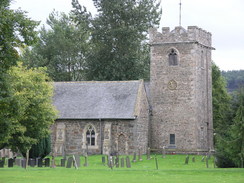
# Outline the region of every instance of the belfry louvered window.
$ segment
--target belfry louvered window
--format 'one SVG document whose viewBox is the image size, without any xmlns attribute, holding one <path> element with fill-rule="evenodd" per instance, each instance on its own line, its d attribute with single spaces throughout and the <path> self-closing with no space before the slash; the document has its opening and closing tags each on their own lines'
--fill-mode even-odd
<svg viewBox="0 0 244 183">
<path fill-rule="evenodd" d="M 172 49 L 171 48 L 169 55 L 168 54 L 169 64 L 170 66 L 174 66 L 178 65 L 178 56 L 176 50 Z"/>
<path fill-rule="evenodd" d="M 86 133 L 86 139 L 88 146 L 95 146 L 95 131 L 94 127 L 90 125 L 91 126 L 88 126 Z"/>
</svg>

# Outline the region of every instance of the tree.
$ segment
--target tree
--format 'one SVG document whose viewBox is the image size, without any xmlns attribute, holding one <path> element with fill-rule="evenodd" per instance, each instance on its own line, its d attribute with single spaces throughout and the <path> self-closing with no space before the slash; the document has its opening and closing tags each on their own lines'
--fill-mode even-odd
<svg viewBox="0 0 244 183">
<path fill-rule="evenodd" d="M 33 44 L 37 39 L 37 32 L 34 31 L 35 27 L 40 23 L 33 21 L 26 17 L 25 12 L 18 10 L 12 10 L 9 8 L 11 0 L 1 0 L 0 3 L 0 65 L 0 149 L 5 146 L 11 136 L 13 131 L 16 127 L 16 122 L 14 119 L 16 114 L 15 109 L 16 104 L 12 97 L 12 94 L 9 90 L 10 86 L 9 85 L 10 83 L 6 82 L 7 72 L 10 67 L 16 65 L 17 61 L 19 57 L 16 47 L 22 47 Z"/>
<path fill-rule="evenodd" d="M 50 135 L 47 136 L 47 137 L 40 139 L 40 141 L 36 144 L 32 145 L 32 146 L 29 152 L 29 157 L 32 158 L 39 158 L 37 157 L 43 158 L 48 155 L 51 151 L 51 142 Z"/>
<path fill-rule="evenodd" d="M 76 25 L 71 19 L 71 15 L 67 15 L 64 13 L 52 12 L 47 20 L 47 24 L 51 27 L 47 29 L 44 26 L 40 31 L 40 39 L 38 43 L 31 48 L 27 48 L 24 53 L 22 59 L 25 65 L 27 65 L 29 68 L 34 67 L 47 67 L 47 71 L 49 75 L 53 80 L 58 81 L 66 81 L 81 80 L 85 77 L 83 77 L 85 57 L 86 57 L 89 46 L 88 42 L 89 36 L 89 32 L 84 28 L 82 24 Z"/>
<path fill-rule="evenodd" d="M 129 80 L 143 78 L 148 78 L 149 62 L 149 47 L 146 42 L 148 30 L 151 26 L 159 25 L 161 11 L 159 8 L 160 4 L 155 0 L 116 0 L 112 1 L 108 0 L 93 0 L 95 7 L 97 8 L 98 14 L 94 17 L 88 12 L 84 6 L 82 7 L 77 0 L 72 0 L 74 19 L 78 24 L 85 24 L 86 23 L 91 33 L 91 39 L 92 51 L 86 62 L 86 80 Z"/>
<path fill-rule="evenodd" d="M 40 140 L 48 136 L 51 124 L 53 124 L 56 117 L 56 111 L 53 106 L 52 103 L 53 88 L 51 82 L 46 82 L 50 80 L 49 79 L 44 68 L 38 68 L 28 70 L 28 69 L 20 64 L 19 63 L 18 67 L 13 67 L 8 71 L 9 75 L 8 82 L 11 83 L 11 91 L 16 104 L 15 108 L 17 116 L 15 116 L 16 126 L 13 130 L 11 137 L 8 142 L 8 146 L 15 152 L 19 151 L 25 154 L 30 149 L 32 145 L 37 143 Z"/>
</svg>

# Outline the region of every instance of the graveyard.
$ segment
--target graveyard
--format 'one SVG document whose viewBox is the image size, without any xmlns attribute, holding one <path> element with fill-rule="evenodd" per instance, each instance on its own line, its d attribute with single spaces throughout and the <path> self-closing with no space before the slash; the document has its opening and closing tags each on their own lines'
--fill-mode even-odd
<svg viewBox="0 0 244 183">
<path fill-rule="evenodd" d="M 5 158 L 3 166 L 3 160 L 1 160 L 0 177 L 0 183 L 20 183 L 24 182 L 47 183 L 73 183 L 86 182 L 91 183 L 95 182 L 104 183 L 116 182 L 121 183 L 125 182 L 136 183 L 151 182 L 155 183 L 159 182 L 176 183 L 184 183 L 195 182 L 200 183 L 213 182 L 240 183 L 244 182 L 244 169 L 238 168 L 217 168 L 214 164 L 214 156 L 190 155 L 177 155 L 171 154 L 164 155 L 160 154 L 156 155 L 152 154 L 150 156 L 144 155 L 139 156 L 135 154 L 131 156 L 104 156 L 100 155 L 84 156 L 67 156 L 65 160 L 63 157 L 47 157 L 43 160 L 30 160 L 27 169 L 23 168 L 25 164 L 19 156 L 14 160 Z"/>
</svg>

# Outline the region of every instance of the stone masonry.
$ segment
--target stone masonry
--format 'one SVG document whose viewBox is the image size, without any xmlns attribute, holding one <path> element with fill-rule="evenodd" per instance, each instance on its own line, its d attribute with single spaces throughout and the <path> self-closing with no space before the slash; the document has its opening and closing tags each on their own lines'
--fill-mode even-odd
<svg viewBox="0 0 244 183">
<path fill-rule="evenodd" d="M 211 91 L 211 50 L 213 49 L 211 45 L 211 34 L 195 26 L 191 26 L 186 30 L 180 26 L 171 31 L 168 27 L 162 29 L 162 33 L 157 32 L 154 28 L 150 30 L 151 60 L 150 91 L 152 111 L 151 124 L 151 144 L 152 148 L 159 149 L 166 147 L 170 149 L 175 149 L 175 151 L 192 152 L 198 152 L 207 151 L 213 148 L 212 100 Z M 176 63 L 170 65 L 170 60 L 175 60 Z"/>
</svg>

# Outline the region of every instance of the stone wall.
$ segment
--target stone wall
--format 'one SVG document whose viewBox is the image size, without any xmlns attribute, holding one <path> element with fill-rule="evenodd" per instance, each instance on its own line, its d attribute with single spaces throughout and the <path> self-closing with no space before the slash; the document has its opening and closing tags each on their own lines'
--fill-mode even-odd
<svg viewBox="0 0 244 183">
<path fill-rule="evenodd" d="M 141 81 L 138 91 L 137 99 L 134 113 L 135 119 L 109 119 L 80 120 L 56 120 L 55 124 L 51 128 L 52 148 L 53 152 L 57 155 L 72 154 L 86 154 L 87 149 L 86 142 L 86 132 L 89 125 L 93 126 L 95 130 L 95 145 L 91 146 L 88 146 L 88 154 L 132 154 L 140 149 L 142 153 L 146 153 L 146 150 L 148 146 L 148 136 L 149 122 L 148 103 L 143 82 Z"/>
<path fill-rule="evenodd" d="M 155 28 L 150 30 L 151 58 L 151 68 L 150 87 L 152 111 L 151 124 L 152 143 L 152 148 L 159 149 L 164 147 L 173 148 L 183 151 L 207 151 L 211 146 L 211 133 L 210 126 L 212 125 L 211 90 L 211 34 L 203 30 L 196 27 L 188 27 L 188 31 L 181 27 L 177 27 L 170 32 L 169 28 L 163 28 L 163 33 L 158 33 Z M 178 65 L 169 65 L 169 54 L 172 49 L 177 53 L 178 59 Z M 175 134 L 175 144 L 170 144 L 170 134 Z"/>
</svg>

